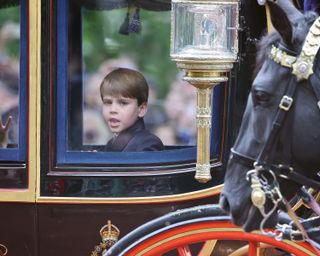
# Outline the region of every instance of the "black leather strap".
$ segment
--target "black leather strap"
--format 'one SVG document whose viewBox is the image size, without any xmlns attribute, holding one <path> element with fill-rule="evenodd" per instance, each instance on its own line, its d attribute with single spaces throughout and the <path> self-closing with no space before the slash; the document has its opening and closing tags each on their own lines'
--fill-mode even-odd
<svg viewBox="0 0 320 256">
<path fill-rule="evenodd" d="M 320 181 L 305 176 L 299 173 L 303 173 L 303 172 L 299 170 L 295 170 L 292 168 L 288 166 L 282 165 L 270 165 L 269 167 L 272 169 L 277 176 L 296 182 L 298 184 L 312 188 L 319 190 L 320 190 Z M 255 159 L 252 158 L 238 152 L 234 149 L 232 147 L 231 152 L 231 158 L 234 159 L 239 163 L 249 168 L 254 168 L 254 165 Z"/>
<path fill-rule="evenodd" d="M 312 74 L 314 75 L 311 75 L 310 79 L 310 83 L 314 93 L 317 99 L 317 103 L 319 108 L 320 108 L 320 79 L 317 74 Z"/>
<path fill-rule="evenodd" d="M 257 159 L 258 166 L 259 165 L 266 165 L 269 161 L 269 163 L 273 160 L 269 159 L 268 160 L 268 155 L 275 150 L 274 148 L 276 145 L 279 138 L 279 133 L 285 121 L 289 111 L 279 107 L 275 117 L 271 131 L 267 140 L 260 154 Z M 287 89 L 284 96 L 286 96 L 289 98 L 294 99 L 294 95 L 296 91 L 297 85 L 296 81 L 294 76 L 291 76 L 290 80 L 287 86 Z"/>
<path fill-rule="evenodd" d="M 316 218 L 311 218 L 304 220 L 300 220 L 300 222 L 305 229 L 307 234 L 309 238 L 317 242 L 318 244 L 320 241 L 320 217 L 314 217 Z M 292 225 L 285 226 L 287 227 L 283 230 L 283 239 L 291 240 L 295 241 L 299 241 L 303 240 L 303 237 L 300 231 L 299 232 L 293 223 L 293 227 Z"/>
<path fill-rule="evenodd" d="M 312 178 L 307 177 L 299 173 L 303 173 L 302 171 L 296 170 L 295 170 L 292 168 L 284 166 L 273 166 L 272 168 L 276 174 L 277 175 L 284 178 L 291 180 L 301 185 L 319 190 L 320 190 L 320 181 L 318 181 Z"/>
</svg>

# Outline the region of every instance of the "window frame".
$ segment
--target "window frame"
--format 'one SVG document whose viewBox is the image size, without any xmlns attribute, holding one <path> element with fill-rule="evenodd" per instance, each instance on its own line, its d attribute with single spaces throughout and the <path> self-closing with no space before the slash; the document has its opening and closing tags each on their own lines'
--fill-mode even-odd
<svg viewBox="0 0 320 256">
<path fill-rule="evenodd" d="M 68 20 L 69 10 L 68 1 L 61 0 L 57 0 L 57 37 L 57 99 L 56 132 L 56 171 L 61 168 L 65 170 L 68 166 L 74 170 L 76 166 L 91 165 L 97 167 L 109 168 L 122 167 L 126 168 L 132 166 L 135 168 L 150 166 L 148 169 L 156 169 L 160 166 L 172 166 L 183 163 L 195 165 L 196 159 L 196 146 L 179 149 L 149 152 L 112 152 L 94 152 L 68 151 L 68 145 L 70 121 L 68 111 L 69 107 L 68 96 L 69 86 L 68 75 L 69 41 Z M 212 122 L 211 137 L 211 156 L 212 162 L 221 161 L 222 149 L 221 144 L 223 141 L 224 114 L 226 106 L 226 99 L 225 92 L 227 83 L 216 86 L 213 90 Z"/>
</svg>

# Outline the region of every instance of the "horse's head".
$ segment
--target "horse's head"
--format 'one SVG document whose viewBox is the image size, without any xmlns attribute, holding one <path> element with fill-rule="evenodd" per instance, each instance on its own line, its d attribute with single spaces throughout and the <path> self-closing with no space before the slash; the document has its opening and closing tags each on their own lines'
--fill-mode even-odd
<svg viewBox="0 0 320 256">
<path fill-rule="evenodd" d="M 306 79 L 298 77 L 292 73 L 298 67 L 293 67 L 301 53 L 304 42 L 310 28 L 318 17 L 314 12 L 303 14 L 296 10 L 291 2 L 286 0 L 278 0 L 278 5 L 272 2 L 268 3 L 272 22 L 275 31 L 262 39 L 257 56 L 257 65 L 256 74 L 248 100 L 238 136 L 233 148 L 227 167 L 222 195 L 220 201 L 221 206 L 227 211 L 231 213 L 234 223 L 244 227 L 247 232 L 258 228 L 263 218 L 261 213 L 251 202 L 252 185 L 247 173 L 252 169 L 254 161 L 271 166 L 277 166 L 281 164 L 289 165 L 295 169 L 307 171 L 303 174 L 310 177 L 315 174 L 312 170 L 320 167 L 319 157 L 320 153 L 320 105 L 311 84 L 320 90 L 320 71 L 319 50 L 314 54 L 313 67 L 313 74 Z M 280 180 L 280 187 L 281 193 L 286 196 L 290 196 L 298 188 L 298 184 L 289 180 Z M 277 211 L 273 211 L 266 222 L 265 227 L 273 227 L 277 221 Z M 265 208 L 266 213 L 274 208 L 274 204 L 267 197 Z M 320 28 L 317 27 L 315 38 L 319 45 L 320 39 Z M 268 181 L 273 179 L 272 175 L 266 173 L 264 179 Z M 298 71 L 304 73 L 302 64 Z M 280 121 L 280 129 L 276 127 Z"/>
</svg>

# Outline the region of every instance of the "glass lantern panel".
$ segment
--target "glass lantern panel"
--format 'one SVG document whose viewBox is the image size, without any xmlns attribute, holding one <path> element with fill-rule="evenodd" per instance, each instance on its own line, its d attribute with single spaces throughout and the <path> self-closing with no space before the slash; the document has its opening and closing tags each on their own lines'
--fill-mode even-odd
<svg viewBox="0 0 320 256">
<path fill-rule="evenodd" d="M 217 58 L 222 59 L 236 59 L 237 55 L 237 3 L 219 4 L 207 4 L 173 3 L 172 32 L 172 44 L 171 53 L 173 56 L 179 56 L 180 58 L 207 59 Z M 188 26 L 185 24 L 191 24 Z"/>
</svg>

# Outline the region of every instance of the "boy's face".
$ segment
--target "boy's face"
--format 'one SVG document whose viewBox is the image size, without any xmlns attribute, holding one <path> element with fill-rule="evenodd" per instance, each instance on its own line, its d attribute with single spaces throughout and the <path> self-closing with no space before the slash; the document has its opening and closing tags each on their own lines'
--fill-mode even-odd
<svg viewBox="0 0 320 256">
<path fill-rule="evenodd" d="M 105 95 L 103 98 L 103 103 L 102 110 L 103 116 L 106 122 L 110 129 L 114 133 L 119 133 L 124 130 L 130 127 L 137 121 L 138 117 L 143 117 L 146 113 L 147 109 L 147 105 L 148 104 L 144 103 L 138 106 L 138 102 L 136 98 L 127 98 L 122 96 L 118 96 Z"/>
</svg>

